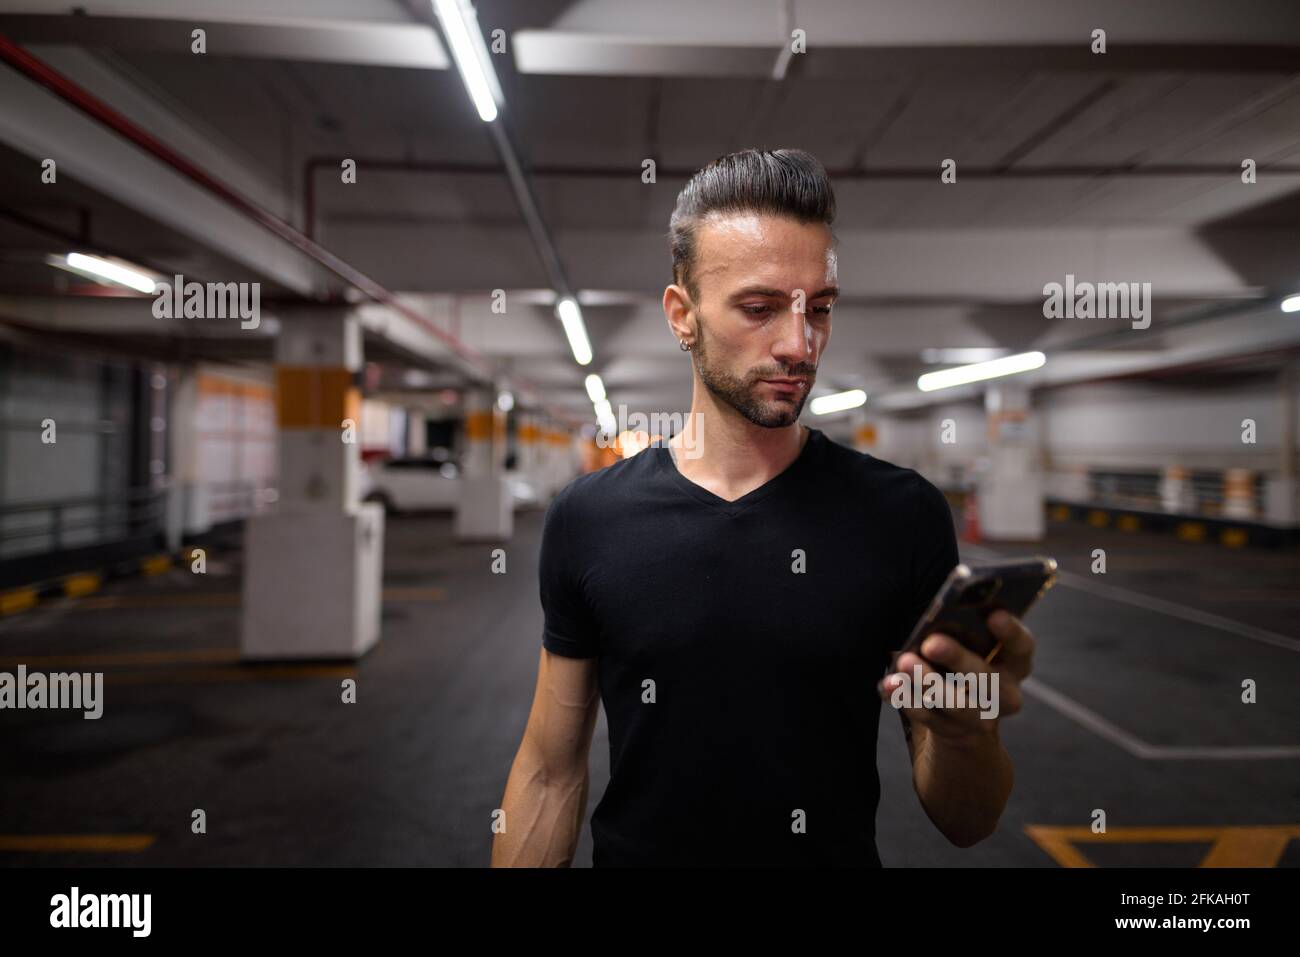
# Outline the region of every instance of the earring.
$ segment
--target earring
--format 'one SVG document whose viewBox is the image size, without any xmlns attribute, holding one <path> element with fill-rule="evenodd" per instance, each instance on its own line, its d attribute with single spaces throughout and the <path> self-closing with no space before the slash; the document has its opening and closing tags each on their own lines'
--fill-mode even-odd
<svg viewBox="0 0 1300 957">
<path fill-rule="evenodd" d="M 683 351 L 690 351 L 691 345 L 687 344 L 684 339 L 679 339 L 679 348 Z"/>
</svg>

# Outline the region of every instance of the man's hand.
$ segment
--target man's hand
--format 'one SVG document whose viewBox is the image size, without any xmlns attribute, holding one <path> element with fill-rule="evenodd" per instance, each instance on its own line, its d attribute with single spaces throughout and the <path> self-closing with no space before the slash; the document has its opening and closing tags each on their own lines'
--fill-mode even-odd
<svg viewBox="0 0 1300 957">
<path fill-rule="evenodd" d="M 1019 620 L 1005 611 L 999 610 L 987 618 L 990 631 L 1000 642 L 989 663 L 950 636 L 938 633 L 928 636 L 921 645 L 922 654 L 943 669 L 936 669 L 920 656 L 911 652 L 896 655 L 893 664 L 894 673 L 888 675 L 879 685 L 880 696 L 888 702 L 904 676 L 912 680 L 917 666 L 921 667 L 922 681 L 927 674 L 950 672 L 977 676 L 982 673 L 997 674 L 998 717 L 985 719 L 971 701 L 961 708 L 928 708 L 920 706 L 920 688 L 913 688 L 913 707 L 898 708 L 914 726 L 919 725 L 941 738 L 960 741 L 975 735 L 995 735 L 999 717 L 1019 712 L 1024 697 L 1019 685 L 1031 672 L 1035 644 L 1031 633 Z"/>
<path fill-rule="evenodd" d="M 878 684 L 878 693 L 888 702 L 905 677 L 911 679 L 920 665 L 923 683 L 927 675 L 948 672 L 973 674 L 977 690 L 981 674 L 996 675 L 996 686 L 990 676 L 983 679 L 997 694 L 997 717 L 982 717 L 978 700 L 953 708 L 920 706 L 923 686 L 914 688 L 910 706 L 899 708 L 912 760 L 914 787 L 925 811 L 937 828 L 956 846 L 969 847 L 994 831 L 1013 784 L 1013 768 L 998 733 L 1000 717 L 1020 711 L 1023 698 L 1020 683 L 1030 674 L 1035 646 L 1034 638 L 1018 619 L 1002 610 L 988 617 L 989 630 L 1000 643 L 987 662 L 950 636 L 937 633 L 926 637 L 920 651 L 943 670 L 939 670 L 912 652 L 894 656 L 893 672 Z"/>
</svg>

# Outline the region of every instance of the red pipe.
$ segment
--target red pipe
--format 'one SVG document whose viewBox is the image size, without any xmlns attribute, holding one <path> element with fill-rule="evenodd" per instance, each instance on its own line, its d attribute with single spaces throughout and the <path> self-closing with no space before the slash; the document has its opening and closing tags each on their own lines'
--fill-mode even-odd
<svg viewBox="0 0 1300 957">
<path fill-rule="evenodd" d="M 187 159 L 111 107 L 17 45 L 5 35 L 0 34 L 0 59 L 92 118 L 117 133 L 221 199 L 299 250 L 375 301 L 392 308 L 436 337 L 455 353 L 483 371 L 490 381 L 492 372 L 481 355 L 416 311 L 400 301 L 396 295 L 254 202 Z M 532 388 L 530 384 L 516 377 L 523 386 Z"/>
</svg>

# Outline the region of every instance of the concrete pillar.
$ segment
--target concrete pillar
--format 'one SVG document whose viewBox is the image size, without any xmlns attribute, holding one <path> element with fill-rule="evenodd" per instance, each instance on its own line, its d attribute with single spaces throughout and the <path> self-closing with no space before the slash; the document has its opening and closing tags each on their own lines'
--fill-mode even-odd
<svg viewBox="0 0 1300 957">
<path fill-rule="evenodd" d="M 169 420 L 169 473 L 171 477 L 167 505 L 168 547 L 178 547 L 180 536 L 201 534 L 211 529 L 211 484 L 200 468 L 198 437 L 204 425 L 200 418 L 199 371 L 194 365 L 183 365 L 178 367 L 171 397 Z M 177 546 L 171 546 L 174 537 Z"/>
<path fill-rule="evenodd" d="M 497 406 L 495 390 L 473 389 L 466 392 L 465 401 L 465 426 L 466 450 L 463 459 L 460 494 L 455 523 L 455 536 L 462 541 L 504 541 L 513 536 L 513 497 L 504 466 L 506 451 L 506 413 Z"/>
<path fill-rule="evenodd" d="M 547 462 L 546 447 L 543 440 L 544 432 L 544 414 L 533 411 L 525 421 L 528 425 L 530 439 L 525 443 L 522 423 L 519 435 L 521 454 L 521 461 L 531 462 L 531 476 L 530 481 L 534 482 L 540 504 L 544 507 L 549 503 L 551 488 L 547 474 Z"/>
<path fill-rule="evenodd" d="M 869 415 L 863 407 L 855 410 L 852 418 L 853 424 L 853 445 L 856 451 L 877 455 L 879 437 L 877 424 L 873 416 Z"/>
<path fill-rule="evenodd" d="M 1257 511 L 1254 493 L 1254 484 L 1255 476 L 1252 470 L 1241 468 L 1231 468 L 1225 471 L 1224 486 L 1223 513 L 1225 517 L 1246 520 L 1256 519 Z"/>
<path fill-rule="evenodd" d="M 1040 464 L 1035 421 L 1032 417 L 1028 390 L 1014 381 L 989 384 L 985 396 L 988 436 L 989 468 L 980 476 L 977 486 L 979 517 L 982 535 L 990 539 L 1021 540 L 1042 540 L 1045 529 L 1043 480 Z"/>
<path fill-rule="evenodd" d="M 1272 524 L 1290 528 L 1300 522 L 1300 502 L 1297 495 L 1298 489 L 1296 461 L 1297 451 L 1297 383 L 1300 378 L 1300 364 L 1293 361 L 1284 366 L 1279 375 L 1279 426 L 1279 466 L 1277 474 L 1266 479 L 1265 488 L 1265 520 Z"/>
<path fill-rule="evenodd" d="M 534 412 L 522 411 L 518 415 L 518 421 L 516 433 L 517 451 L 517 470 L 521 478 L 528 482 L 537 492 L 539 499 L 544 500 L 546 491 L 543 486 L 538 438 L 537 416 Z"/>
<path fill-rule="evenodd" d="M 1085 465 L 1073 464 L 1051 471 L 1048 482 L 1048 491 L 1051 496 L 1062 501 L 1081 504 L 1089 502 L 1091 495 L 1088 470 Z"/>
<path fill-rule="evenodd" d="M 1196 509 L 1194 490 L 1189 471 L 1184 467 L 1176 465 L 1169 465 L 1164 467 L 1159 485 L 1159 489 L 1162 509 L 1166 512 L 1187 515 L 1194 514 Z"/>
<path fill-rule="evenodd" d="M 380 504 L 358 502 L 360 470 L 360 390 L 357 377 L 362 367 L 361 327 L 348 307 L 321 307 L 283 315 L 276 345 L 277 412 L 279 468 L 277 512 L 250 518 L 246 524 L 241 652 L 244 659 L 355 659 L 377 643 L 380 627 L 384 517 Z"/>
<path fill-rule="evenodd" d="M 553 425 L 547 431 L 547 440 L 552 456 L 551 472 L 553 489 L 557 491 L 565 486 L 576 474 L 574 439 L 563 426 Z"/>
<path fill-rule="evenodd" d="M 414 458 L 425 457 L 427 450 L 426 415 L 422 410 L 408 409 L 406 427 L 406 456 Z"/>
</svg>

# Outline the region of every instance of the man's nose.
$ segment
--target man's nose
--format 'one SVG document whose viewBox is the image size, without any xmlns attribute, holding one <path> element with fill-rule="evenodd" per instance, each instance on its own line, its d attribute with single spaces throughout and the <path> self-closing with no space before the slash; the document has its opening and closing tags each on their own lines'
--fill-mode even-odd
<svg viewBox="0 0 1300 957">
<path fill-rule="evenodd" d="M 807 321 L 806 309 L 797 309 L 794 304 L 781 322 L 778 342 L 773 345 L 773 356 L 792 366 L 802 365 L 815 357 L 816 344 L 812 325 Z"/>
</svg>

